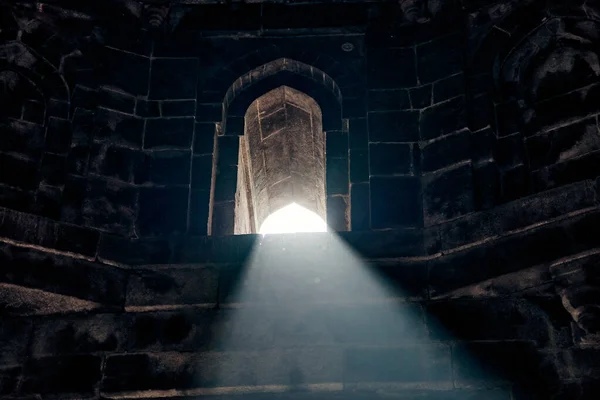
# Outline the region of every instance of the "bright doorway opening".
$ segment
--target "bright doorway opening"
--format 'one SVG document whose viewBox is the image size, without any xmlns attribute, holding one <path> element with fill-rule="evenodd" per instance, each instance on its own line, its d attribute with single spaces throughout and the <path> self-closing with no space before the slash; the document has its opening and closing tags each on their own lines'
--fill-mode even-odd
<svg viewBox="0 0 600 400">
<path fill-rule="evenodd" d="M 327 232 L 327 226 L 324 220 L 317 214 L 295 203 L 293 203 L 278 210 L 265 219 L 260 228 L 259 233 L 264 235 L 268 234 L 283 233 L 310 232 Z"/>
</svg>

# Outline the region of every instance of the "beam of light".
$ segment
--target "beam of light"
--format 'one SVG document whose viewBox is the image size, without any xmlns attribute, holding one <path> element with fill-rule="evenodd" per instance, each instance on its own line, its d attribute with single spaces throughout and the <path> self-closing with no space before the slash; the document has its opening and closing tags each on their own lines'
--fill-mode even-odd
<svg viewBox="0 0 600 400">
<path fill-rule="evenodd" d="M 313 212 L 295 203 L 291 203 L 270 215 L 263 223 L 260 228 L 259 233 L 263 235 L 269 234 L 284 233 L 311 232 L 327 232 L 327 226 L 323 219 Z"/>
<path fill-rule="evenodd" d="M 416 354 L 450 350 L 446 346 L 421 344 L 424 331 L 420 304 L 410 302 L 410 297 L 378 273 L 336 234 L 332 232 L 260 235 L 243 270 L 236 276 L 234 285 L 227 290 L 227 301 L 220 304 L 223 315 L 221 328 L 214 333 L 223 355 L 218 361 L 208 367 L 216 376 L 216 385 L 220 390 L 233 393 L 254 387 L 259 391 L 303 391 L 338 392 L 344 390 L 344 378 L 339 374 L 338 363 L 342 362 L 345 349 L 356 349 L 359 364 L 363 362 L 360 351 L 365 346 L 391 346 L 397 354 L 398 347 L 409 346 L 403 357 L 411 362 Z M 374 365 L 365 381 L 389 374 L 395 367 L 389 365 Z M 236 370 L 252 371 L 249 385 L 242 379 L 238 381 L 234 374 Z M 412 371 L 410 379 L 425 382 L 428 378 Z M 363 363 L 372 365 L 369 353 Z M 398 375 L 398 381 L 406 381 L 407 377 Z"/>
<path fill-rule="evenodd" d="M 316 233 L 272 234 L 258 237 L 252 252 L 243 267 L 238 270 L 221 293 L 219 326 L 211 333 L 218 349 L 202 367 L 203 374 L 209 375 L 211 384 L 206 393 L 239 394 L 307 391 L 344 393 L 349 385 L 357 390 L 375 391 L 386 390 L 410 391 L 433 385 L 438 390 L 454 390 L 451 355 L 452 340 L 442 340 L 428 333 L 430 316 L 425 315 L 424 296 L 414 278 L 415 265 L 402 260 L 380 261 L 377 266 L 362 257 L 333 231 Z M 467 368 L 478 373 L 479 366 L 474 360 Z"/>
</svg>

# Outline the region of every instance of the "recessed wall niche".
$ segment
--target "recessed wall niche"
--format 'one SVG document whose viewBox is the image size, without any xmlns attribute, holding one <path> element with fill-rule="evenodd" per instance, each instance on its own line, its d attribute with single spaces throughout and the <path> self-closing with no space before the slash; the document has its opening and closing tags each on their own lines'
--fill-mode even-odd
<svg viewBox="0 0 600 400">
<path fill-rule="evenodd" d="M 325 136 L 322 125 L 322 115 L 319 105 L 309 96 L 299 91 L 286 86 L 281 86 L 257 98 L 249 107 L 245 115 L 245 133 L 240 139 L 240 145 L 235 203 L 235 234 L 257 233 L 265 220 L 273 213 L 289 205 L 294 203 L 316 214 L 326 221 L 325 160 Z"/>
</svg>

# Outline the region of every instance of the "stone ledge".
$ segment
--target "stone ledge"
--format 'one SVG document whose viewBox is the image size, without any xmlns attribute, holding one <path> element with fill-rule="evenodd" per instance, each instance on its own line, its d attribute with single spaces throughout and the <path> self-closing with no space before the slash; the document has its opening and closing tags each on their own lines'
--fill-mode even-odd
<svg viewBox="0 0 600 400">
<path fill-rule="evenodd" d="M 256 387 L 237 387 L 205 389 L 194 391 L 172 391 L 166 392 L 154 391 L 143 393 L 120 394 L 100 397 L 104 400 L 112 399 L 161 400 L 169 399 L 184 400 L 238 400 L 241 395 L 250 400 L 323 400 L 323 398 L 338 400 L 347 400 L 397 399 L 402 400 L 410 399 L 431 400 L 511 400 L 509 388 L 491 389 L 444 389 L 436 387 L 427 389 L 377 383 L 369 383 L 353 385 L 343 385 L 331 383 L 318 385 L 306 385 L 299 388 L 282 385 L 276 385 Z"/>
<path fill-rule="evenodd" d="M 437 257 L 442 253 L 449 253 L 468 247 L 481 247 L 484 242 L 495 244 L 508 234 L 534 229 L 562 218 L 572 216 L 596 209 L 598 204 L 595 181 L 583 181 L 508 203 L 492 210 L 469 214 L 449 222 L 423 229 L 408 228 L 400 230 L 340 232 L 334 235 L 321 233 L 281 235 L 241 235 L 225 237 L 190 236 L 173 236 L 169 238 L 143 239 L 128 239 L 4 208 L 0 208 L 0 240 L 12 244 L 82 259 L 126 267 L 140 265 L 218 263 L 244 264 L 258 246 L 277 247 L 293 249 L 310 248 L 320 254 L 341 243 L 354 251 L 363 259 L 429 259 Z"/>
</svg>

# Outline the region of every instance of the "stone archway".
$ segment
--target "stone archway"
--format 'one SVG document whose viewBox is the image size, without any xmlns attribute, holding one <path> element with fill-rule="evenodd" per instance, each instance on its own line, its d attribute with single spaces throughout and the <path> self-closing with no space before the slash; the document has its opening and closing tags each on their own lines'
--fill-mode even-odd
<svg viewBox="0 0 600 400">
<path fill-rule="evenodd" d="M 321 216 L 326 216 L 327 224 L 337 231 L 349 230 L 348 216 L 350 207 L 349 194 L 349 147 L 347 130 L 344 130 L 340 92 L 332 78 L 318 69 L 306 64 L 285 58 L 281 58 L 252 70 L 233 83 L 225 97 L 221 128 L 216 137 L 216 154 L 214 158 L 209 221 L 209 235 L 230 235 L 236 233 L 236 211 L 238 180 L 238 167 L 241 162 L 240 155 L 240 140 L 247 132 L 246 127 L 248 123 L 246 113 L 256 99 L 283 86 L 288 88 L 289 98 L 304 96 L 312 101 L 311 106 L 305 101 L 294 101 L 305 105 L 295 108 L 307 110 L 311 109 L 318 110 L 309 113 L 320 118 L 319 132 L 323 133 L 323 139 L 319 141 L 323 146 L 327 137 L 327 148 L 332 150 L 327 158 L 317 157 L 322 160 L 321 174 L 326 182 L 323 199 L 316 200 L 315 194 L 309 202 L 306 196 L 300 196 L 300 203 L 315 203 L 306 208 Z M 268 214 L 289 203 L 276 204 L 286 196 L 269 196 L 269 201 L 273 200 L 273 205 L 265 209 L 266 215 L 261 214 L 260 219 L 264 220 Z M 255 232 L 258 227 L 256 218 L 252 229 L 248 217 L 245 222 L 237 225 L 246 227 L 237 232 Z M 250 203 L 246 200 L 246 210 Z"/>
</svg>

